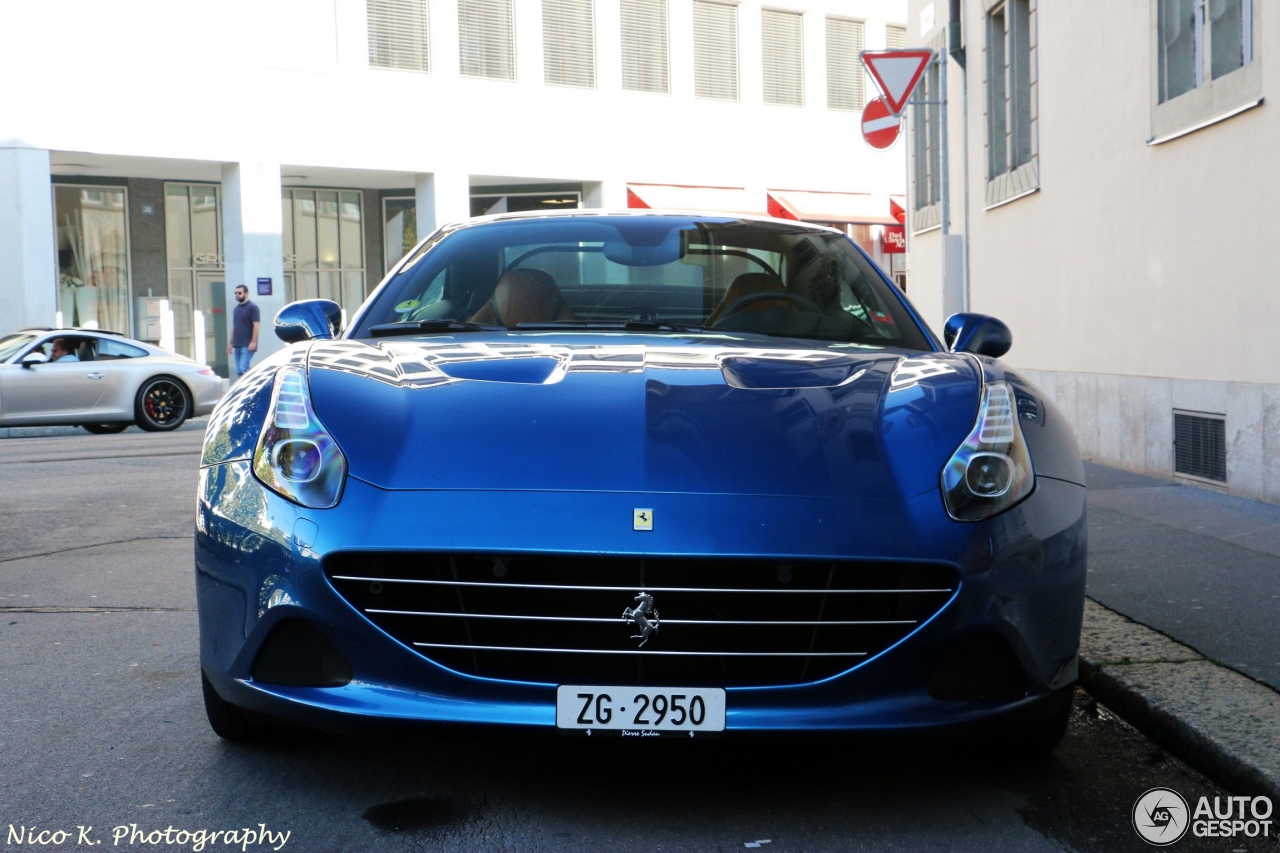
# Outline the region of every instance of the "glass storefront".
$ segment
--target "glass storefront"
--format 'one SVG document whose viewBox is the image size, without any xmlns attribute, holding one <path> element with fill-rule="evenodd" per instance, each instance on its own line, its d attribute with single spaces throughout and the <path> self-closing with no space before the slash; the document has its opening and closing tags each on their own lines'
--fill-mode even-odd
<svg viewBox="0 0 1280 853">
<path fill-rule="evenodd" d="M 58 306 L 64 326 L 76 326 L 130 333 L 130 281 L 127 221 L 127 191 L 122 187 L 84 186 L 54 184 L 54 212 L 58 267 Z"/>
<path fill-rule="evenodd" d="M 168 297 L 174 316 L 175 347 L 179 353 L 194 358 L 195 311 L 201 312 L 204 322 L 206 359 L 219 375 L 227 376 L 226 335 L 226 301 L 219 207 L 219 186 L 205 184 L 165 183 L 165 225 L 168 272 Z"/>
<path fill-rule="evenodd" d="M 413 196 L 383 198 L 383 223 L 385 272 L 387 272 L 416 245 L 418 239 L 416 223 L 416 201 Z"/>
<path fill-rule="evenodd" d="M 333 300 L 352 313 L 365 299 L 362 192 L 355 190 L 324 190 L 285 188 L 282 195 L 284 272 L 287 301 L 318 298 Z"/>
</svg>

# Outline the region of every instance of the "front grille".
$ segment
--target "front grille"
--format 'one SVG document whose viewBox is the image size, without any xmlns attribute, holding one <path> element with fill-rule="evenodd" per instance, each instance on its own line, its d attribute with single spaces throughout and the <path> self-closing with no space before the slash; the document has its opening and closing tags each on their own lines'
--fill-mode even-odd
<svg viewBox="0 0 1280 853">
<path fill-rule="evenodd" d="M 640 558 L 563 555 L 490 555 L 422 553 L 347 553 L 327 556 L 323 567 L 333 586 L 347 601 L 393 637 L 446 667 L 472 675 L 534 682 L 722 686 L 775 685 L 813 681 L 844 671 L 896 642 L 944 607 L 956 587 L 956 570 L 940 565 L 698 558 Z M 652 594 L 659 628 L 641 648 L 634 623 L 623 622 L 623 609 L 636 606 L 640 591 Z"/>
</svg>

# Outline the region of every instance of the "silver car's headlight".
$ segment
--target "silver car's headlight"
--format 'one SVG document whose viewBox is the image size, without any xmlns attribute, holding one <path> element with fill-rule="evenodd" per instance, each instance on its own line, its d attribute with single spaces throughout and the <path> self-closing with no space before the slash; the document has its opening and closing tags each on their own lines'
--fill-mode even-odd
<svg viewBox="0 0 1280 853">
<path fill-rule="evenodd" d="M 346 476 L 346 461 L 339 448 L 318 420 L 312 407 L 305 370 L 296 366 L 281 368 L 276 374 L 271 405 L 254 455 L 253 468 L 255 474 L 266 486 L 289 500 L 310 508 L 330 508 L 338 503 Z"/>
<path fill-rule="evenodd" d="M 977 419 L 973 429 L 945 466 L 941 478 L 944 501 L 950 517 L 962 521 L 978 521 L 1007 510 L 1029 495 L 1034 486 L 1034 470 L 1018 420 L 1014 392 L 1006 381 L 985 384 Z"/>
</svg>

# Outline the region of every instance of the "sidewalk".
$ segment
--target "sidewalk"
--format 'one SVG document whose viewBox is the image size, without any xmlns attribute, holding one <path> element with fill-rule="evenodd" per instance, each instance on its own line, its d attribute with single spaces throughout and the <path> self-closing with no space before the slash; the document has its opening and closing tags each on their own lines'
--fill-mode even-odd
<svg viewBox="0 0 1280 853">
<path fill-rule="evenodd" d="M 1267 795 L 1280 802 L 1280 670 L 1280 507 L 1145 477 L 1086 462 L 1090 523 L 1088 596 L 1081 647 L 1081 685 L 1162 745 L 1238 792 Z"/>
<path fill-rule="evenodd" d="M 1089 520 L 1089 567 L 1087 595 L 1105 606 L 1186 644 L 1207 657 L 1280 690 L 1280 507 L 1195 487 L 1179 485 L 1086 462 Z"/>
</svg>

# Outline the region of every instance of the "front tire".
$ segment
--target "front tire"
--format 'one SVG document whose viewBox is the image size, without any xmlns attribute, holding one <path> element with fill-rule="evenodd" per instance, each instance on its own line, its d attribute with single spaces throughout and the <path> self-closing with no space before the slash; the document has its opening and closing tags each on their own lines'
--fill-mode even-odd
<svg viewBox="0 0 1280 853">
<path fill-rule="evenodd" d="M 84 429 L 93 434 L 114 434 L 122 432 L 128 428 L 131 424 L 127 423 L 110 423 L 106 424 L 81 424 Z"/>
<path fill-rule="evenodd" d="M 239 743 L 251 743 L 259 740 L 257 728 L 250 722 L 247 714 L 239 707 L 228 702 L 220 696 L 202 671 L 201 676 L 203 697 L 207 717 L 212 730 L 222 739 Z"/>
<path fill-rule="evenodd" d="M 175 430 L 189 417 L 192 410 L 192 401 L 190 393 L 181 381 L 171 376 L 162 375 L 148 378 L 139 389 L 135 402 L 135 415 L 137 425 L 144 430 L 155 432 Z"/>
<path fill-rule="evenodd" d="M 1034 715 L 1012 726 L 1003 739 L 1003 745 L 1008 755 L 1016 760 L 1033 761 L 1047 757 L 1058 747 L 1066 732 L 1073 711 L 1076 688 L 1074 684 L 1054 692 L 1042 702 Z"/>
</svg>

